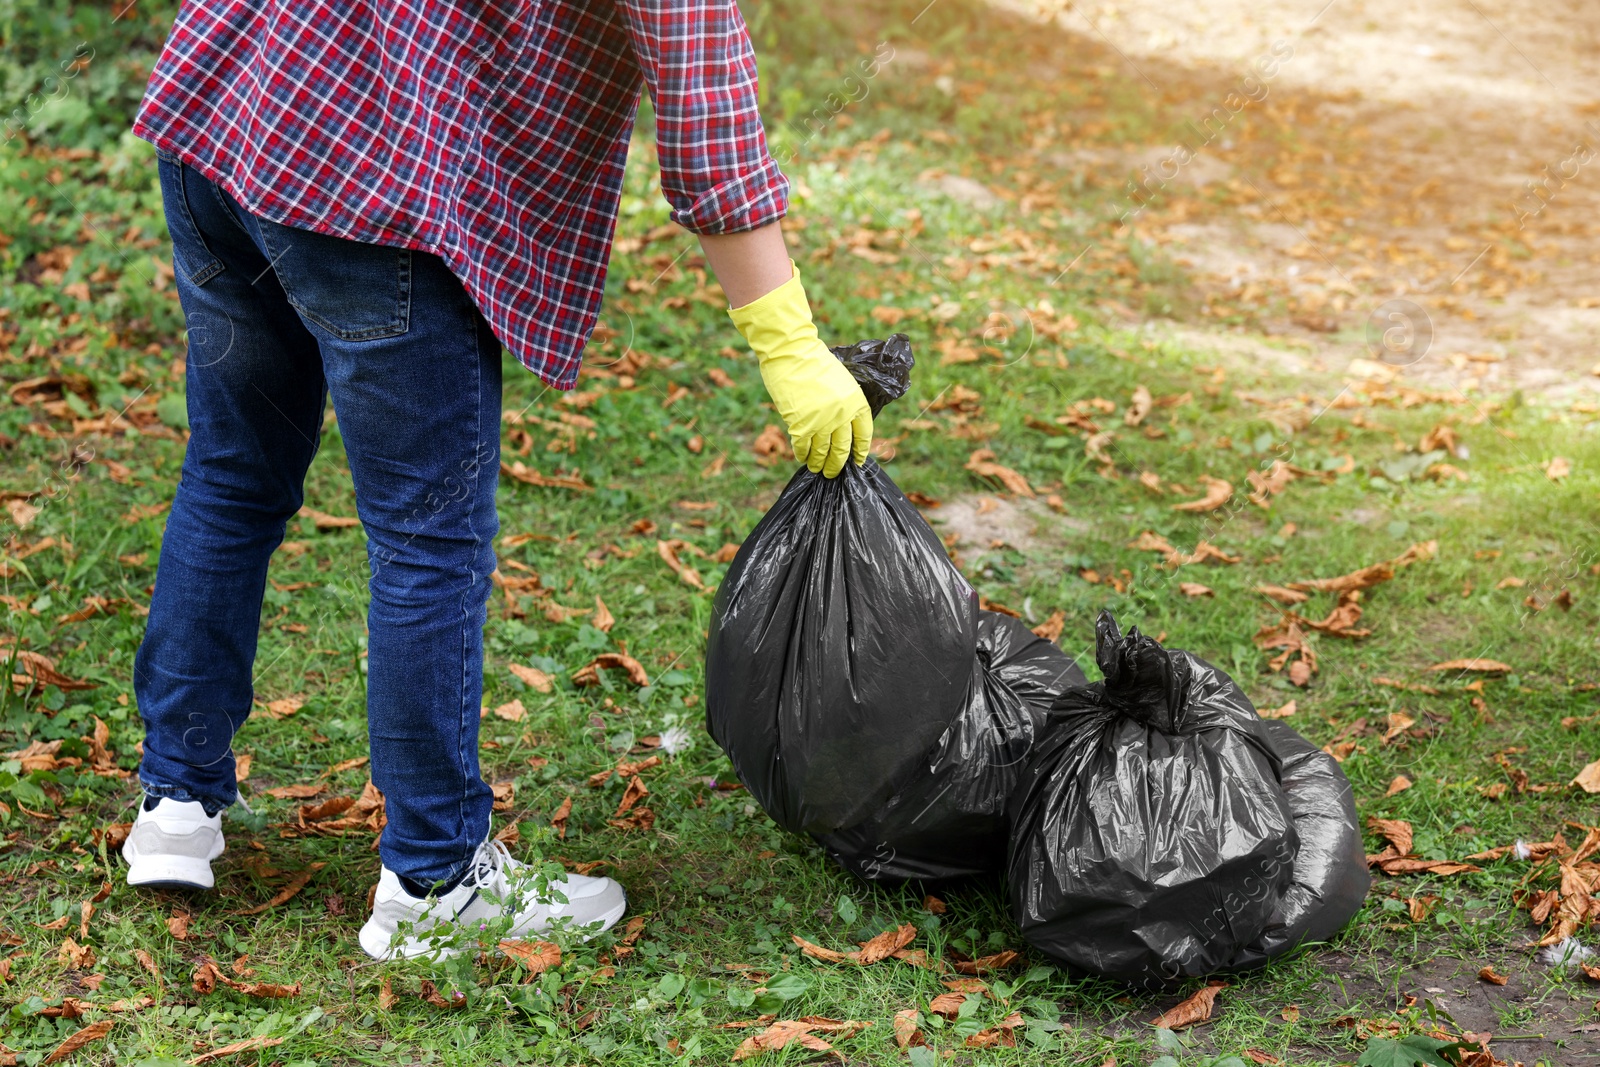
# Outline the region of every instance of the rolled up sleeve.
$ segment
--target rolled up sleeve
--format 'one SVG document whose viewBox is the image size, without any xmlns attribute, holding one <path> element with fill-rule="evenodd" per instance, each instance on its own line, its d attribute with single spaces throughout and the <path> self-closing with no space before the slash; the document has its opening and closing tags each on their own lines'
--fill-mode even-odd
<svg viewBox="0 0 1600 1067">
<path fill-rule="evenodd" d="M 788 182 L 768 151 L 757 103 L 757 73 L 754 53 L 745 24 L 734 0 L 618 0 L 642 74 L 654 105 L 662 191 L 669 204 L 673 221 L 698 234 L 723 234 L 754 229 L 781 218 L 787 210 Z"/>
</svg>

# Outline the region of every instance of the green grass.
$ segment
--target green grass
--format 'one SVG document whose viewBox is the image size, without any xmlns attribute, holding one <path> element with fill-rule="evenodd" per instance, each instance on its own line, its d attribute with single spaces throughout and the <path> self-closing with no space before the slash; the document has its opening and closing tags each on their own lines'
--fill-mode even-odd
<svg viewBox="0 0 1600 1067">
<path fill-rule="evenodd" d="M 1595 821 L 1593 799 L 1561 786 L 1600 752 L 1596 707 L 1594 504 L 1600 460 L 1589 416 L 1505 398 L 1353 386 L 1326 370 L 1295 374 L 1123 325 L 1114 305 L 1182 315 L 1194 304 L 1181 270 L 1116 228 L 1120 183 L 1049 160 L 1062 144 L 1156 141 L 1184 115 L 1180 93 L 1164 99 L 1129 86 L 1114 58 L 950 0 L 911 26 L 918 5 L 829 19 L 789 2 L 752 9 L 775 147 L 799 187 L 791 238 L 830 341 L 886 333 L 875 307 L 898 309 L 922 359 L 911 392 L 878 420 L 900 486 L 952 503 L 999 494 L 962 466 L 979 447 L 1027 478 L 1041 499 L 1017 502 L 1026 549 L 970 538 L 954 547 L 979 592 L 1040 620 L 1064 610 L 1063 646 L 1087 663 L 1093 614 L 1102 607 L 1230 670 L 1263 707 L 1299 701 L 1291 724 L 1321 744 L 1366 718 L 1345 766 L 1365 815 L 1410 819 L 1422 857 L 1451 858 Z M 320 775 L 364 752 L 364 547 L 359 529 L 324 533 L 297 519 L 273 564 L 257 664 L 258 699 L 302 698 L 293 717 L 254 717 L 235 744 L 253 757 L 213 897 L 133 893 L 94 831 L 133 817 L 135 780 L 3 764 L 5 931 L 16 936 L 0 1040 L 32 1064 L 87 1022 L 116 1019 L 79 1062 L 168 1062 L 257 1035 L 284 1041 L 230 1063 L 723 1063 L 749 1032 L 717 1026 L 769 1011 L 872 1022 L 838 1046 L 852 1063 L 908 1062 L 891 1041 L 894 1012 L 920 1007 L 931 1044 L 965 1064 L 1145 1062 L 1158 1051 L 1150 1020 L 1174 1002 L 1042 969 L 970 1018 L 935 1029 L 926 1002 L 943 989 L 936 974 L 893 961 L 862 969 L 819 963 L 797 953 L 792 934 L 838 949 L 906 921 L 932 957 L 1024 947 L 993 885 L 942 889 L 948 913 L 932 915 L 917 890 L 868 888 L 832 867 L 811 842 L 781 833 L 730 782 L 732 768 L 703 731 L 701 650 L 712 597 L 680 583 L 655 554 L 656 538 L 680 538 L 709 552 L 744 536 L 789 477 L 788 464 L 761 466 L 749 445 L 774 415 L 716 300 L 694 300 L 704 266 L 684 234 L 617 256 L 597 367 L 648 353 L 633 388 L 596 376 L 574 452 L 546 452 L 569 405 L 508 363 L 505 410 L 524 413 L 532 467 L 579 472 L 596 490 L 580 494 L 501 482 L 503 535 L 535 534 L 500 556 L 536 569 L 564 606 L 604 600 L 618 621 L 608 635 L 581 619 L 507 618 L 497 594 L 487 635 L 486 705 L 521 699 L 524 720 L 484 719 L 485 776 L 514 783 L 519 856 L 607 862 L 646 924 L 633 952 L 618 959 L 610 940 L 568 948 L 560 968 L 531 982 L 472 956 L 443 971 L 366 961 L 354 940 L 378 866 L 370 835 L 308 836 L 269 787 L 323 780 L 332 796 L 359 792 L 364 769 Z M 9 696 L 0 712 L 4 749 L 63 738 L 68 756 L 102 719 L 120 768 L 134 769 L 140 731 L 129 678 L 165 519 L 136 511 L 168 502 L 181 458 L 181 317 L 170 280 L 151 151 L 120 132 L 168 11 L 90 27 L 7 7 L 12 28 L 46 64 L 92 29 L 105 43 L 67 113 L 41 110 L 34 143 L 0 147 L 0 316 L 7 384 L 52 373 L 69 378 L 65 393 L 0 407 L 4 489 L 42 509 L 6 546 L 7 638 L 97 688 Z M 1367 909 L 1338 941 L 1234 981 L 1182 1060 L 1254 1049 L 1306 1066 L 1354 1062 L 1367 1032 L 1344 1016 L 1425 1029 L 1432 1010 L 1485 1012 L 1497 1034 L 1546 1034 L 1551 1064 L 1593 1056 L 1594 984 L 1527 960 L 1538 933 L 1512 902 L 1527 865 L 1508 860 L 1454 878 L 1378 878 Z M 1279 615 L 1253 587 L 1349 572 L 1429 539 L 1439 552 L 1367 594 L 1364 640 L 1312 636 L 1322 669 L 1306 691 L 1270 671 L 1251 637 Z M 692 745 L 645 775 L 657 821 L 650 832 L 608 826 L 624 783 L 584 784 L 650 737 L 683 725 Z M 810 114 L 883 39 L 899 57 L 813 139 L 782 120 Z M 190 989 L 197 963 L 247 954 L 259 980 L 303 986 L 284 1001 Z M 311 508 L 355 514 L 338 431 L 331 425 L 307 483 Z M 650 670 L 652 687 L 575 690 L 564 679 L 600 651 L 625 648 Z M 1426 481 L 1413 448 L 1439 423 L 1453 424 L 1469 452 L 1466 483 Z M 1211 515 L 1186 515 L 1136 481 L 1144 471 L 1197 491 L 1203 475 L 1232 481 L 1240 495 Z M 1099 396 L 1115 477 L 1105 477 L 1079 435 L 1032 428 Z M 629 172 L 622 233 L 637 238 L 666 220 L 646 151 Z M 1333 481 L 1296 480 L 1265 510 L 1243 501 L 1246 475 L 1279 457 L 1314 471 L 1341 467 Z M 1204 537 L 1243 561 L 1170 570 L 1127 544 L 1148 529 L 1186 551 Z M 917 179 L 933 168 L 974 177 L 1014 197 L 979 211 Z M 1513 672 L 1475 691 L 1426 667 L 1468 655 L 1505 660 Z M 965 1050 L 963 1038 L 1017 1009 L 1030 1019 L 1015 1049 Z M 149 995 L 144 1011 L 51 1019 L 64 996 L 99 1004 Z M 1291 147 L 1274 113 L 1246 114 L 1263 160 Z M 128 406 L 143 431 L 75 434 L 71 423 Z M 1127 427 L 1121 417 L 1138 385 L 1181 402 Z M 232 914 L 263 902 L 312 863 L 324 864 L 294 898 L 254 916 Z M 1510 780 L 1496 753 L 1549 789 L 1487 797 L 1482 787 Z M 513 679 L 509 663 L 537 665 L 563 680 L 546 696 Z M 1485 1009 L 1475 973 L 1486 962 L 1513 979 Z M 464 1007 L 438 1008 L 417 995 L 424 978 L 466 995 Z M 94 948 L 94 966 L 71 967 L 57 956 L 68 934 Z M 1565 589 L 1574 606 L 1529 613 L 1523 597 Z M 117 601 L 112 613 L 61 623 L 91 595 Z M 1435 697 L 1376 685 L 1379 675 L 1440 687 Z M 1424 922 L 1411 922 L 1402 898 L 1441 897 Z M 1387 745 L 1379 738 L 1395 711 L 1418 722 Z M 564 841 L 548 825 L 566 796 L 575 803 Z M 79 906 L 111 883 L 81 939 Z M 40 75 L 19 58 L 5 72 L 10 87 Z M 942 366 L 940 352 L 966 345 L 982 358 Z M 1541 466 L 1559 454 L 1573 474 L 1553 483 Z M 796 1046 L 765 1061 L 792 1064 L 816 1057 Z M 1176 582 L 1202 582 L 1215 596 L 1185 598 Z M 1250 308 L 1226 308 L 1218 319 L 1249 326 Z M 726 567 L 693 560 L 709 588 Z M 1221 191 L 1201 205 L 1219 212 L 1240 201 Z M 186 941 L 165 920 L 189 912 Z M 1398 774 L 1414 787 L 1384 798 Z M 134 957 L 148 952 L 164 986 Z M 1028 72 L 1055 61 L 1054 81 Z"/>
</svg>

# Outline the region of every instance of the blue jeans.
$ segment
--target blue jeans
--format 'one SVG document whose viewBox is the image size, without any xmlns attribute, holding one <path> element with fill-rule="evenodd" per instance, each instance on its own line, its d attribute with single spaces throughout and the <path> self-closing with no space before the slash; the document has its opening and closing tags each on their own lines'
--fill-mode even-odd
<svg viewBox="0 0 1600 1067">
<path fill-rule="evenodd" d="M 426 883 L 455 876 L 487 834 L 493 795 L 480 776 L 477 750 L 486 605 L 494 571 L 502 348 L 460 283 L 437 256 L 292 229 L 253 216 L 196 171 L 163 156 L 159 173 L 179 292 L 188 327 L 187 404 L 191 435 L 165 533 L 145 638 L 136 657 L 134 686 L 146 733 L 139 778 L 150 795 L 200 802 L 212 813 L 237 799 L 232 741 L 252 710 L 254 663 L 268 561 L 302 503 L 303 478 L 315 453 L 330 395 L 346 450 L 367 545 L 369 590 L 367 699 L 372 779 L 388 803 L 379 855 L 395 873 Z"/>
</svg>

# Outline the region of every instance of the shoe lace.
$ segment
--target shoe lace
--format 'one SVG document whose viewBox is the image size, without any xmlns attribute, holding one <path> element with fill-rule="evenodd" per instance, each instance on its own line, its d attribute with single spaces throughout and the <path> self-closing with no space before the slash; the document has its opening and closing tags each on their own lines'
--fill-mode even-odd
<svg viewBox="0 0 1600 1067">
<path fill-rule="evenodd" d="M 506 871 L 516 864 L 504 843 L 491 839 L 480 845 L 472 861 L 472 868 L 463 879 L 463 883 L 480 889 L 499 889 L 503 884 Z"/>
</svg>

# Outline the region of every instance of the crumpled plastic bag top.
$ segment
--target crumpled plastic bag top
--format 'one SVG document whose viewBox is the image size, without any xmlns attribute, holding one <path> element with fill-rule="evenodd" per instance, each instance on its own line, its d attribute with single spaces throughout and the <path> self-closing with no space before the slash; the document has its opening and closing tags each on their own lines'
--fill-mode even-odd
<svg viewBox="0 0 1600 1067">
<path fill-rule="evenodd" d="M 851 345 L 834 347 L 830 351 L 844 363 L 862 389 L 874 418 L 878 416 L 884 406 L 902 396 L 908 390 L 914 359 L 909 339 L 905 334 L 896 333 L 884 340 L 868 339 Z"/>
<path fill-rule="evenodd" d="M 1012 796 L 1009 892 L 1014 917 L 1028 940 L 1078 973 L 1099 974 L 1155 988 L 1225 967 L 1265 930 L 1290 879 L 1298 838 L 1279 779 L 1280 767 L 1252 705 L 1227 675 L 1189 653 L 1167 650 L 1133 628 L 1124 638 L 1108 612 L 1097 623 L 1097 659 L 1105 681 L 1063 692 Z"/>
</svg>

